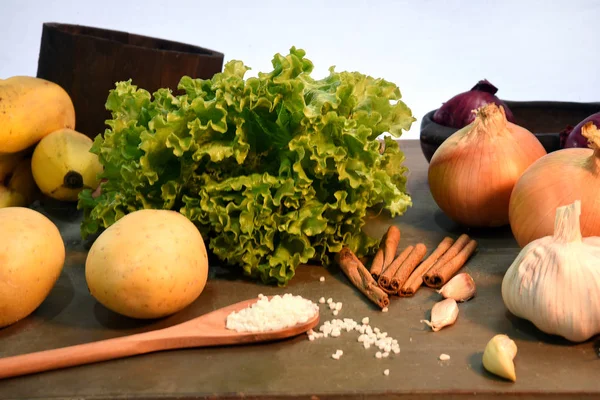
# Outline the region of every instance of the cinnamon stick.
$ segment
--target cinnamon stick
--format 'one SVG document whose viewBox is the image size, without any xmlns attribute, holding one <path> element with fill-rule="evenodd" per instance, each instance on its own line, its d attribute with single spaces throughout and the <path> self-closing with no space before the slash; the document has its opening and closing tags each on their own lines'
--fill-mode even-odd
<svg viewBox="0 0 600 400">
<path fill-rule="evenodd" d="M 371 263 L 370 269 L 369 271 L 373 279 L 376 281 L 378 280 L 380 275 L 383 270 L 384 258 L 384 250 L 380 247 L 377 251 Z"/>
<path fill-rule="evenodd" d="M 390 284 L 391 290 L 397 293 L 400 288 L 408 279 L 410 275 L 415 269 L 425 256 L 427 251 L 425 244 L 421 243 L 417 243 L 412 250 L 406 259 L 402 263 L 397 271 L 392 278 Z"/>
<path fill-rule="evenodd" d="M 380 289 L 390 296 L 395 295 L 398 293 L 390 288 L 389 288 L 378 286 Z"/>
<path fill-rule="evenodd" d="M 431 274 L 437 269 L 444 265 L 456 256 L 467 244 L 470 240 L 470 237 L 466 234 L 461 234 L 453 244 L 432 266 L 423 276 L 423 280 L 425 284 L 430 287 L 437 287 L 432 285 L 431 280 Z"/>
<path fill-rule="evenodd" d="M 379 277 L 377 282 L 379 286 L 388 290 L 392 292 L 391 283 L 392 279 L 402 264 L 407 258 L 413 249 L 415 247 L 411 245 L 405 248 L 400 254 L 383 272 Z"/>
<path fill-rule="evenodd" d="M 380 275 L 392 262 L 395 256 L 401 235 L 400 230 L 395 225 L 391 225 L 382 239 L 380 246 L 374 257 L 370 268 L 370 272 L 374 280 L 378 280 Z"/>
<path fill-rule="evenodd" d="M 374 303 L 382 309 L 389 305 L 389 297 L 382 289 L 377 286 L 377 283 L 363 264 L 358 259 L 354 253 L 349 248 L 345 247 L 340 250 L 337 256 L 338 263 L 341 269 L 356 288 Z"/>
<path fill-rule="evenodd" d="M 452 258 L 447 262 L 434 265 L 423 277 L 426 285 L 434 288 L 438 288 L 444 285 L 467 261 L 475 251 L 477 247 L 477 242 L 471 238 L 468 243 Z"/>
<path fill-rule="evenodd" d="M 397 294 L 402 297 L 406 297 L 413 296 L 423 283 L 423 276 L 448 249 L 453 245 L 454 241 L 451 237 L 445 237 L 438 245 L 436 249 L 411 273 L 407 281 L 403 284 Z"/>
</svg>

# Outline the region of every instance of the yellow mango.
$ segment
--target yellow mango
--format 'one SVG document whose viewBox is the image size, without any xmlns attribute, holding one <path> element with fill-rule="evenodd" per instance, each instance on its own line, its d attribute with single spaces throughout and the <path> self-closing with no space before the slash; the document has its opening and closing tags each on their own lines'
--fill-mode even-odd
<svg viewBox="0 0 600 400">
<path fill-rule="evenodd" d="M 30 315 L 47 297 L 54 286 L 62 271 L 66 253 L 64 242 L 58 229 L 52 221 L 42 214 L 29 208 L 17 207 L 0 208 L 0 328 L 10 325 Z"/>
<path fill-rule="evenodd" d="M 88 252 L 85 268 L 86 281 L 92 296 L 108 309 L 131 318 L 146 319 L 160 318 L 177 312 L 195 301 L 203 291 L 208 277 L 208 257 L 202 236 L 193 223 L 177 211 L 142 209 L 127 214 L 100 234 Z"/>
<path fill-rule="evenodd" d="M 0 79 L 0 153 L 15 153 L 29 148 L 51 132 L 64 128 L 75 129 L 75 111 L 71 98 L 63 88 L 56 84 L 43 79 L 26 76 L 17 76 L 6 79 Z"/>
</svg>

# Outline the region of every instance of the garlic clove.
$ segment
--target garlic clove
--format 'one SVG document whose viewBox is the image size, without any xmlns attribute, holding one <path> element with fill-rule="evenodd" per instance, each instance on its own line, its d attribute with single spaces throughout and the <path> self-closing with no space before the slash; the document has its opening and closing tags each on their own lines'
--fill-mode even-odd
<svg viewBox="0 0 600 400">
<path fill-rule="evenodd" d="M 448 298 L 437 303 L 432 307 L 431 314 L 431 321 L 425 320 L 419 321 L 428 325 L 428 326 L 432 328 L 432 331 L 436 332 L 447 326 L 452 325 L 456 321 L 458 314 L 458 305 L 454 299 Z"/>
<path fill-rule="evenodd" d="M 475 296 L 476 292 L 476 288 L 475 283 L 471 276 L 467 273 L 460 273 L 455 276 L 446 283 L 441 289 L 436 292 L 440 293 L 445 298 L 451 298 L 458 302 L 463 302 L 468 300 Z"/>
<path fill-rule="evenodd" d="M 483 365 L 486 370 L 494 374 L 512 381 L 516 381 L 516 374 L 513 360 L 517 353 L 517 347 L 514 341 L 510 339 L 507 335 L 502 334 L 498 334 L 491 339 L 486 346 L 483 355 Z"/>
</svg>

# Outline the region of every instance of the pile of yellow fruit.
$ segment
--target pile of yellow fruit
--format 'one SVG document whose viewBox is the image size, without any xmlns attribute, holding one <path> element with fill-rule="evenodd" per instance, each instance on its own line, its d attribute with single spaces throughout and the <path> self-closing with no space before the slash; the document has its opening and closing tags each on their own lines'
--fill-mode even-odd
<svg viewBox="0 0 600 400">
<path fill-rule="evenodd" d="M 30 205 L 40 191 L 46 196 L 63 201 L 76 201 L 79 192 L 85 188 L 96 189 L 99 183 L 98 175 L 102 172 L 102 167 L 96 155 L 90 152 L 93 141 L 84 134 L 75 131 L 75 110 L 71 99 L 65 90 L 58 85 L 42 79 L 26 76 L 16 76 L 4 80 L 0 79 L 0 208 Z"/>
<path fill-rule="evenodd" d="M 39 193 L 61 201 L 76 201 L 82 189 L 97 189 L 102 166 L 96 155 L 90 152 L 93 142 L 89 137 L 75 130 L 75 110 L 69 95 L 58 85 L 38 78 L 19 76 L 0 81 L 0 329 L 27 317 L 46 299 L 61 273 L 66 257 L 65 244 L 57 227 L 47 216 L 28 207 Z M 85 267 L 86 279 L 91 295 L 108 308 L 118 313 L 134 318 L 158 318 L 177 312 L 195 300 L 203 290 L 208 276 L 208 259 L 202 236 L 193 223 L 178 212 L 166 210 L 139 210 L 124 217 L 101 234 L 90 250 Z"/>
</svg>

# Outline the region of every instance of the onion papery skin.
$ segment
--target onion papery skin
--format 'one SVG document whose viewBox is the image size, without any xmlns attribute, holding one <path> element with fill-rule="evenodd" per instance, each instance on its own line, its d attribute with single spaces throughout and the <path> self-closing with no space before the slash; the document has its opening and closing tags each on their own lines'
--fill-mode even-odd
<svg viewBox="0 0 600 400">
<path fill-rule="evenodd" d="M 474 111 L 488 104 L 493 103 L 503 107 L 507 120 L 514 123 L 515 121 L 513 114 L 504 101 L 500 99 L 495 95 L 498 89 L 487 80 L 481 80 L 470 90 L 456 95 L 443 104 L 437 109 L 432 117 L 433 121 L 441 125 L 457 129 L 461 129 L 474 121 L 475 117 Z"/>
<path fill-rule="evenodd" d="M 488 117 L 486 123 L 482 123 L 481 117 L 477 117 L 475 121 L 451 135 L 435 152 L 429 165 L 428 176 L 429 185 L 432 196 L 439 207 L 450 219 L 461 225 L 469 227 L 496 227 L 509 225 L 509 202 L 514 185 L 523 172 L 535 161 L 547 153 L 539 141 L 531 132 L 506 120 L 503 110 L 494 104 L 490 104 L 484 107 L 491 113 L 495 109 L 494 117 Z"/>
<path fill-rule="evenodd" d="M 581 200 L 581 232 L 583 237 L 600 236 L 600 155 L 594 153 L 593 149 L 575 148 L 557 150 L 540 159 L 524 172 L 515 186 L 511 195 L 509 210 L 509 218 L 512 232 L 520 247 L 523 247 L 532 241 L 542 237 L 552 235 L 554 227 L 554 219 L 556 208 L 570 204 L 577 200 Z"/>
<path fill-rule="evenodd" d="M 565 141 L 564 148 L 588 148 L 588 141 L 582 134 L 582 129 L 585 124 L 591 121 L 597 126 L 600 126 L 600 112 L 591 115 L 583 120 L 574 127 L 570 132 L 567 137 Z"/>
</svg>

